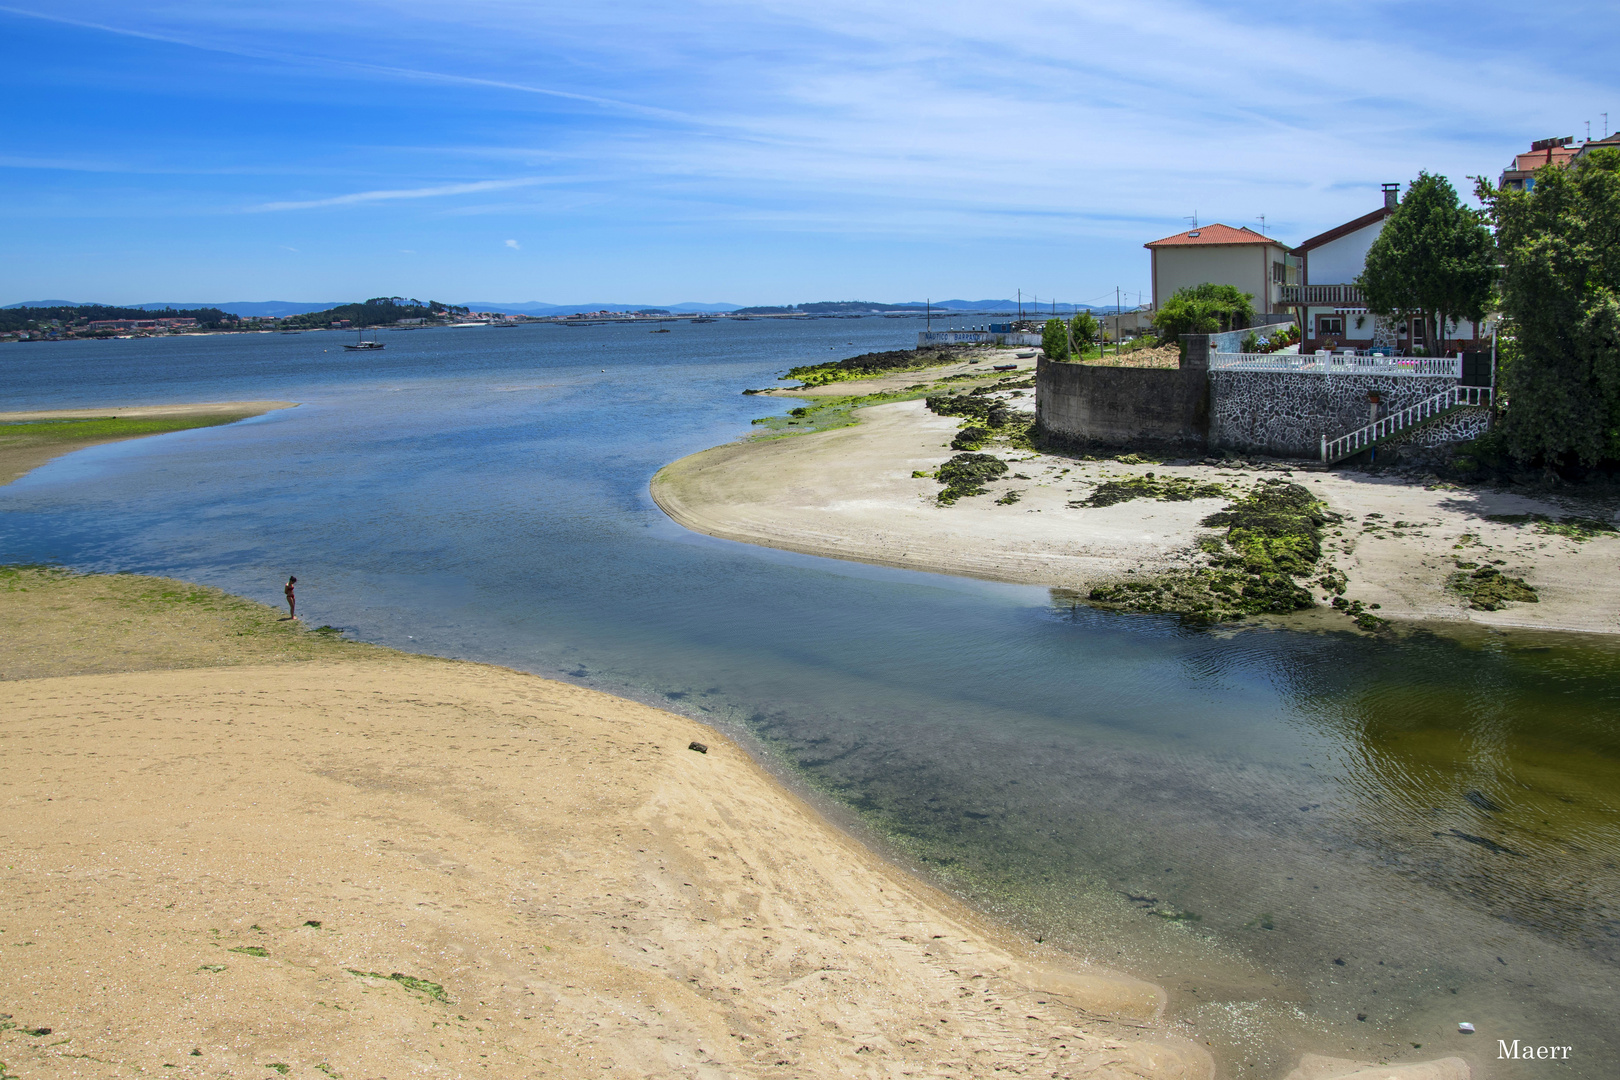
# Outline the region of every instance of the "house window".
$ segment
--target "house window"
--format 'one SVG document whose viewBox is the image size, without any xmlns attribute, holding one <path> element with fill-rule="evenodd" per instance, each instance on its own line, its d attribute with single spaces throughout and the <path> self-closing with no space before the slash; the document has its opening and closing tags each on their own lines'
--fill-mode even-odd
<svg viewBox="0 0 1620 1080">
<path fill-rule="evenodd" d="M 1344 323 L 1342 315 L 1318 315 L 1316 322 L 1316 337 L 1320 338 L 1333 337 L 1342 337 L 1344 333 Z"/>
</svg>

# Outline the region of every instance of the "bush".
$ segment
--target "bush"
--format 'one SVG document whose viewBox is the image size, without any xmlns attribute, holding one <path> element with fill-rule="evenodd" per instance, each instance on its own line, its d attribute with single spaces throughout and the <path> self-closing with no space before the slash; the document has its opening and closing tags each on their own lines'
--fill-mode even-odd
<svg viewBox="0 0 1620 1080">
<path fill-rule="evenodd" d="M 1153 324 L 1159 332 L 1161 344 L 1177 343 L 1183 334 L 1210 333 L 1247 327 L 1254 317 L 1253 295 L 1239 291 L 1235 286 L 1206 283 L 1197 286 L 1178 289 L 1153 316 Z"/>
<path fill-rule="evenodd" d="M 1068 328 L 1062 320 L 1053 317 L 1045 323 L 1042 329 L 1042 348 L 1047 358 L 1056 361 L 1067 360 L 1070 354 Z"/>
</svg>

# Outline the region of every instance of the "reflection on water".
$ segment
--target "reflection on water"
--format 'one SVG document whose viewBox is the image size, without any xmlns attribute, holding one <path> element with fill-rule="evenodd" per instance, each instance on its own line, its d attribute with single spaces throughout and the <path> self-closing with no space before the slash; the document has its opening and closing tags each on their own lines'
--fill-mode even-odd
<svg viewBox="0 0 1620 1080">
<path fill-rule="evenodd" d="M 0 350 L 1 407 L 286 397 L 305 405 L 243 424 L 88 450 L 0 490 L 0 559 L 178 574 L 272 601 L 291 570 L 312 616 L 384 644 L 503 663 L 667 705 L 756 739 L 776 766 L 834 798 L 896 853 L 1043 940 L 1165 982 L 1184 1017 L 1236 1075 L 1280 1075 L 1301 1048 L 1390 1060 L 1490 1050 L 1496 1037 L 1577 1046 L 1568 1075 L 1606 1076 L 1615 1057 L 1618 746 L 1616 648 L 1608 642 L 1488 633 L 1372 639 L 1337 630 L 1185 629 L 1166 619 L 1112 615 L 1053 603 L 1046 592 L 816 559 L 701 538 L 671 525 L 646 499 L 646 480 L 666 461 L 745 432 L 748 418 L 792 403 L 739 397 L 790 363 L 898 344 L 909 322 L 866 321 L 688 326 L 651 340 L 629 328 L 432 331 L 391 336 L 387 353 L 358 361 L 324 352 L 326 335 L 70 344 Z M 1474 1044 L 1454 1033 L 1460 1019 L 1480 1027 Z"/>
</svg>

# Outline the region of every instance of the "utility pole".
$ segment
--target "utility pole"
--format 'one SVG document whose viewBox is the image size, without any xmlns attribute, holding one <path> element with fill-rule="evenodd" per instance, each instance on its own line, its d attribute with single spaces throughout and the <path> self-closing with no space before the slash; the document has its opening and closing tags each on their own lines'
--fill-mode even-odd
<svg viewBox="0 0 1620 1080">
<path fill-rule="evenodd" d="M 1018 318 L 1021 322 L 1022 318 L 1021 288 L 1018 291 Z"/>
<path fill-rule="evenodd" d="M 1116 310 L 1115 317 L 1116 357 L 1121 356 L 1122 332 L 1122 320 L 1120 306 L 1120 287 L 1116 285 Z"/>
<path fill-rule="evenodd" d="M 931 332 L 931 298 L 925 298 L 926 324 L 925 328 Z"/>
</svg>

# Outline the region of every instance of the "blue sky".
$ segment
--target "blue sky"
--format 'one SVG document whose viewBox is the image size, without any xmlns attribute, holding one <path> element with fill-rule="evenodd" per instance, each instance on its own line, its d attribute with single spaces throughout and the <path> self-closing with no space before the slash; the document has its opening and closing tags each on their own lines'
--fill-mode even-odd
<svg viewBox="0 0 1620 1080">
<path fill-rule="evenodd" d="M 0 1 L 0 199 L 0 303 L 54 297 L 114 302 L 338 299 L 393 293 L 450 300 L 782 303 L 808 299 L 1038 296 L 1085 303 L 1148 288 L 1145 241 L 1185 228 L 1184 217 L 1258 227 L 1295 242 L 1379 205 L 1378 183 L 1439 171 L 1465 189 L 1471 174 L 1494 175 L 1532 139 L 1620 127 L 1620 81 L 1613 53 L 1620 13 L 1612 3 L 1232 2 L 1042 3 L 733 2 L 552 4 L 508 0 L 227 2 Z"/>
</svg>

